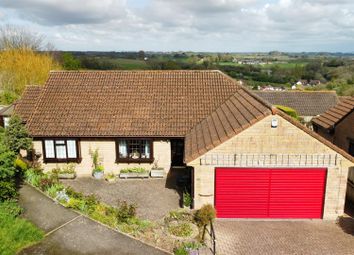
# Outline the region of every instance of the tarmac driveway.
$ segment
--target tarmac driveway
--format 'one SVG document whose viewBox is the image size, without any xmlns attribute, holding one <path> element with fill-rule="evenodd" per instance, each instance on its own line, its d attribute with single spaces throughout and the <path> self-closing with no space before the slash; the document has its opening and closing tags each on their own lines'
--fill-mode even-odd
<svg viewBox="0 0 354 255">
<path fill-rule="evenodd" d="M 216 220 L 215 227 L 217 242 L 217 254 L 222 254 L 226 255 L 233 254 L 304 254 L 326 254 L 330 255 L 337 254 L 353 254 L 354 248 L 354 219 L 350 217 L 346 217 L 340 221 L 340 225 L 332 222 L 318 220 L 314 221 L 246 221 Z"/>
<path fill-rule="evenodd" d="M 54 255 L 105 254 L 120 254 L 124 255 L 131 254 L 154 254 L 161 255 L 166 253 L 112 230 L 102 225 L 61 206 L 57 204 L 30 186 L 24 185 L 20 191 L 20 204 L 25 210 L 23 217 L 31 221 L 46 233 L 46 238 L 39 243 L 24 250 L 19 254 L 32 254 L 41 255 L 47 254 Z"/>
</svg>

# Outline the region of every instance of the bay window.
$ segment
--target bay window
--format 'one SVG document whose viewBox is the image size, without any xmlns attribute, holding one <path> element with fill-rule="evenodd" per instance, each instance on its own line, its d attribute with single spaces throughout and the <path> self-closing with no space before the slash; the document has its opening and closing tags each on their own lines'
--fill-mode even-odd
<svg viewBox="0 0 354 255">
<path fill-rule="evenodd" d="M 44 161 L 47 162 L 78 162 L 79 158 L 78 141 L 74 139 L 45 139 L 43 143 L 43 147 Z"/>
<path fill-rule="evenodd" d="M 152 147 L 152 140 L 146 139 L 120 139 L 116 141 L 117 155 L 117 162 L 144 162 L 149 163 L 153 162 Z"/>
</svg>

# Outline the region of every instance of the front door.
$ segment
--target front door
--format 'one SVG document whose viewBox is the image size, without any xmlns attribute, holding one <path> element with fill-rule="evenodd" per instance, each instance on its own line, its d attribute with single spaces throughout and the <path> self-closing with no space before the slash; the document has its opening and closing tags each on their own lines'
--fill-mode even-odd
<svg viewBox="0 0 354 255">
<path fill-rule="evenodd" d="M 184 159 L 184 140 L 182 139 L 172 139 L 171 142 L 171 156 L 172 166 L 183 166 L 185 165 L 183 161 Z"/>
</svg>

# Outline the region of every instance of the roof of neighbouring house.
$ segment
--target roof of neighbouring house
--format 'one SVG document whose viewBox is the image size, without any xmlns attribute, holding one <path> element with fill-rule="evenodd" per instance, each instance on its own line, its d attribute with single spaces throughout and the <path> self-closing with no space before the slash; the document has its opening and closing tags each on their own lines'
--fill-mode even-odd
<svg viewBox="0 0 354 255">
<path fill-rule="evenodd" d="M 28 121 L 28 120 L 32 114 L 35 109 L 36 103 L 37 103 L 40 96 L 40 94 L 43 88 L 42 86 L 36 86 L 32 85 L 30 86 L 26 86 L 26 88 L 22 95 L 21 99 L 16 102 L 15 105 L 15 113 L 20 115 L 23 121 Z"/>
<path fill-rule="evenodd" d="M 13 112 L 14 108 L 14 105 L 12 104 L 8 106 L 4 106 L 4 107 L 0 109 L 0 116 L 11 116 Z"/>
<path fill-rule="evenodd" d="M 210 114 L 234 94 L 238 92 L 242 93 L 244 87 L 219 71 L 56 71 L 51 73 L 41 93 L 35 108 L 28 122 L 28 127 L 31 135 L 35 137 L 59 136 L 90 137 L 109 137 L 116 136 L 183 137 L 195 125 Z M 24 97 L 19 105 L 31 104 L 27 101 L 34 101 Z M 250 105 L 255 100 L 250 97 Z"/>
<path fill-rule="evenodd" d="M 349 97 L 341 101 L 335 106 L 331 108 L 327 111 L 318 117 L 314 118 L 312 121 L 313 123 L 326 129 L 328 129 L 332 128 L 352 112 L 354 111 L 354 97 Z"/>
<path fill-rule="evenodd" d="M 290 107 L 296 110 L 300 116 L 316 116 L 322 114 L 330 108 L 334 106 L 338 103 L 338 98 L 336 92 L 328 91 L 307 91 L 303 92 L 297 91 L 276 91 L 272 92 L 260 91 L 255 91 L 255 93 L 269 102 L 274 105 L 281 105 Z"/>
</svg>

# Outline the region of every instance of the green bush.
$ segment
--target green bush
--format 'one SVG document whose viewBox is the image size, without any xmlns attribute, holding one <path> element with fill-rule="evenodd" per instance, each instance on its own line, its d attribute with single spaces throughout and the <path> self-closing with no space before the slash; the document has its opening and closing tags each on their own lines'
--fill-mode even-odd
<svg viewBox="0 0 354 255">
<path fill-rule="evenodd" d="M 117 221 L 119 222 L 123 222 L 127 223 L 129 219 L 131 219 L 135 217 L 136 215 L 136 205 L 134 204 L 129 204 L 125 201 L 121 202 L 120 202 L 117 208 Z"/>
<path fill-rule="evenodd" d="M 134 235 L 138 233 L 138 232 L 142 233 L 151 228 L 152 226 L 153 228 L 153 223 L 147 220 L 142 220 L 135 217 L 130 219 L 126 223 L 118 222 L 118 224 L 117 226 L 119 230 L 125 233 L 131 234 Z"/>
<path fill-rule="evenodd" d="M 116 208 L 111 207 L 103 204 L 97 204 L 95 208 L 89 215 L 94 219 L 112 227 L 116 227 L 117 223 L 117 212 Z"/>
<path fill-rule="evenodd" d="M 28 168 L 28 167 L 27 163 L 23 161 L 20 157 L 17 157 L 15 161 L 15 166 L 16 168 L 22 170 L 20 171 L 25 172 Z"/>
<path fill-rule="evenodd" d="M 275 105 L 276 107 L 277 108 L 288 115 L 297 120 L 299 120 L 300 119 L 298 113 L 292 108 L 280 105 Z"/>
<path fill-rule="evenodd" d="M 168 230 L 172 235 L 180 237 L 190 237 L 193 231 L 191 226 L 190 223 L 184 222 L 180 223 L 177 224 L 173 225 L 172 225 L 168 227 Z"/>
<path fill-rule="evenodd" d="M 207 204 L 203 206 L 198 210 L 195 213 L 195 220 L 199 227 L 203 227 L 207 225 L 210 221 L 214 220 L 216 216 L 216 212 L 214 208 L 211 204 Z"/>
<path fill-rule="evenodd" d="M 19 195 L 18 194 L 16 186 L 14 182 L 15 181 L 0 181 L 0 202 L 15 198 Z"/>
<path fill-rule="evenodd" d="M 26 150 L 30 150 L 32 146 L 32 139 L 29 137 L 28 132 L 21 118 L 17 115 L 13 115 L 10 120 L 9 122 L 9 126 L 6 128 L 5 133 L 5 143 L 10 150 L 16 153 L 17 153 L 22 149 Z"/>
<path fill-rule="evenodd" d="M 42 191 L 46 191 L 48 189 L 53 185 L 57 182 L 56 181 L 55 179 L 50 177 L 51 176 L 43 175 L 39 182 L 39 187 Z"/>
<path fill-rule="evenodd" d="M 120 173 L 145 173 L 149 172 L 145 169 L 141 167 L 136 167 L 132 168 L 125 168 L 120 171 Z"/>
<path fill-rule="evenodd" d="M 39 187 L 40 183 L 41 180 L 43 175 L 44 175 L 40 170 L 31 168 L 25 172 L 25 177 L 26 181 L 32 185 L 32 186 Z"/>
</svg>

